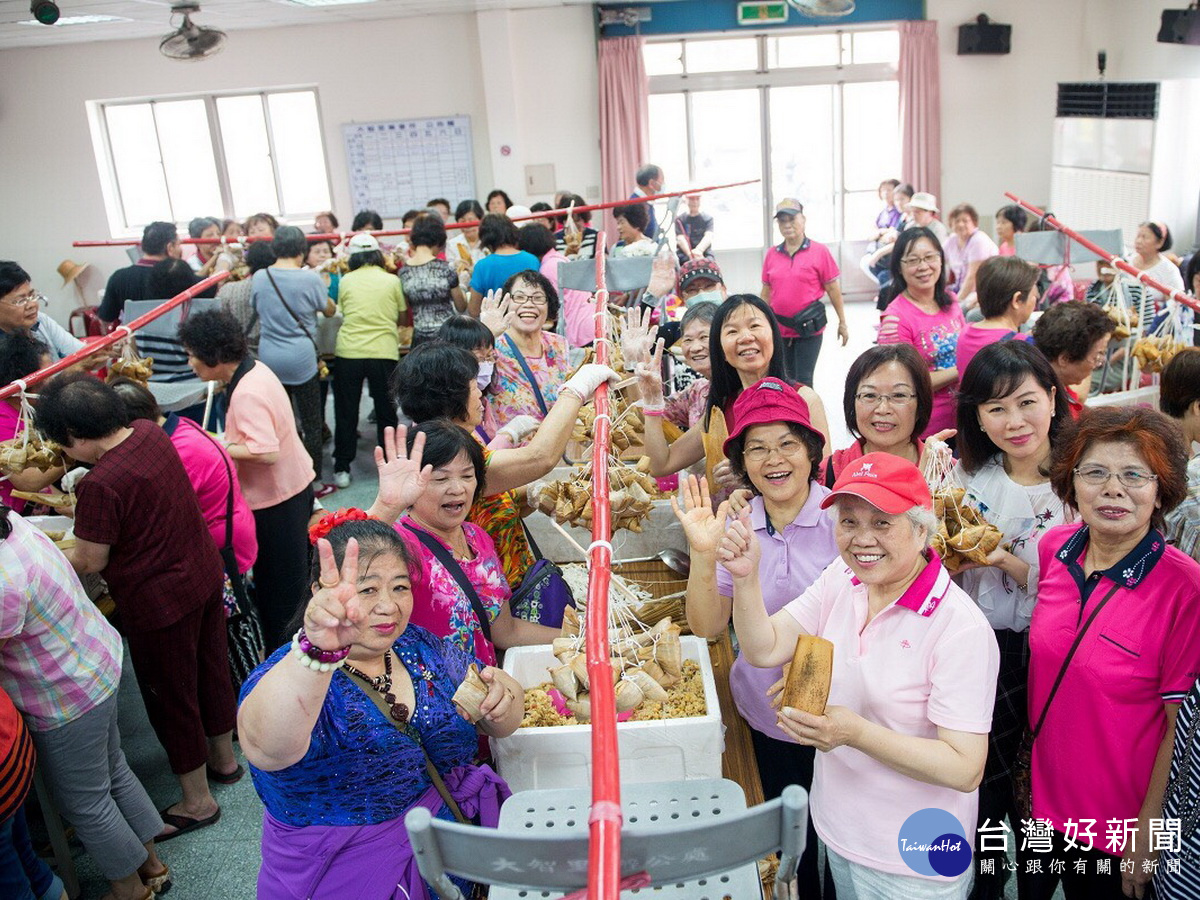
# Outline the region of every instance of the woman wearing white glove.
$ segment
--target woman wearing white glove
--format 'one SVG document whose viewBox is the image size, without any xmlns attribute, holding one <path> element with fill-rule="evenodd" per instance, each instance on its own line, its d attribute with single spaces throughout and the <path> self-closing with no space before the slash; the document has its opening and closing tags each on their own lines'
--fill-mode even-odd
<svg viewBox="0 0 1200 900">
<path fill-rule="evenodd" d="M 517 498 L 511 493 L 548 474 L 561 459 L 583 403 L 604 383 L 616 384 L 620 376 L 608 366 L 590 364 L 582 366 L 561 386 L 558 397 L 525 446 L 501 450 L 490 444 L 485 451 L 486 481 L 483 499 L 474 504 L 468 518 L 491 534 L 511 586 L 516 586 L 534 561 L 521 525 Z M 438 341 L 415 347 L 398 366 L 392 380 L 393 397 L 415 424 L 443 417 L 478 436 L 476 429 L 482 417 L 482 398 L 477 381 L 479 362 L 467 349 Z M 519 433 L 525 427 L 518 416 L 501 426 Z"/>
</svg>

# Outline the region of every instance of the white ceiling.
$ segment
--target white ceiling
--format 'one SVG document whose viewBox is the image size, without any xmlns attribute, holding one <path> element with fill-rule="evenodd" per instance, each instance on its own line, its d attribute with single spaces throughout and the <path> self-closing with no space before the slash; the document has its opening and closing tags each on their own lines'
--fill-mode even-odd
<svg viewBox="0 0 1200 900">
<path fill-rule="evenodd" d="M 283 0 L 200 0 L 201 11 L 192 18 L 195 24 L 230 32 L 250 29 L 401 18 L 442 14 L 469 13 L 487 10 L 590 5 L 591 0 L 391 0 L 321 7 L 306 7 Z M 172 20 L 170 0 L 57 0 L 62 17 L 82 15 L 109 15 L 131 20 L 110 23 L 64 26 L 27 25 L 18 23 L 33 20 L 29 0 L 0 0 L 0 49 L 139 38 L 159 38 L 169 33 L 178 23 L 178 17 Z"/>
</svg>

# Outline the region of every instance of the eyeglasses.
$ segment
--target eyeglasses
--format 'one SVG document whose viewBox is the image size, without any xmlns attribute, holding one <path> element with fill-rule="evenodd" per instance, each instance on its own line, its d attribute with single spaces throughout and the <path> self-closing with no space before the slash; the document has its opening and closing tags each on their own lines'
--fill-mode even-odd
<svg viewBox="0 0 1200 900">
<path fill-rule="evenodd" d="M 746 460 L 757 462 L 765 461 L 774 452 L 778 452 L 783 458 L 790 459 L 805 451 L 804 444 L 798 439 L 784 439 L 778 446 L 755 445 L 745 449 L 743 455 Z"/>
<path fill-rule="evenodd" d="M 855 400 L 866 406 L 874 407 L 879 406 L 885 399 L 893 407 L 906 405 L 916 399 L 916 395 L 908 392 L 899 391 L 888 394 L 882 394 L 871 391 L 863 391 L 855 395 Z"/>
<path fill-rule="evenodd" d="M 513 302 L 518 306 L 528 303 L 538 307 L 547 307 L 547 296 L 543 293 L 538 293 L 530 294 L 522 292 L 514 292 L 510 295 Z"/>
<path fill-rule="evenodd" d="M 13 298 L 5 297 L 2 302 L 6 305 L 13 307 L 27 307 L 33 305 L 44 305 L 48 302 L 46 297 L 39 292 L 35 291 L 25 296 Z"/>
<path fill-rule="evenodd" d="M 1110 478 L 1115 476 L 1124 487 L 1137 489 L 1144 487 L 1150 483 L 1158 480 L 1158 476 L 1153 474 L 1134 469 L 1117 472 L 1112 472 L 1100 466 L 1086 466 L 1073 468 L 1074 474 L 1086 483 L 1095 486 L 1101 486 L 1106 484 Z"/>
<path fill-rule="evenodd" d="M 900 261 L 903 266 L 914 269 L 918 268 L 923 264 L 932 268 L 941 265 L 941 256 L 935 253 L 930 253 L 920 257 L 915 257 L 911 256 L 902 258 Z"/>
<path fill-rule="evenodd" d="M 487 362 L 495 363 L 498 359 L 498 352 L 494 349 L 485 350 L 479 349 L 474 351 L 474 355 L 478 362 L 482 363 Z"/>
</svg>

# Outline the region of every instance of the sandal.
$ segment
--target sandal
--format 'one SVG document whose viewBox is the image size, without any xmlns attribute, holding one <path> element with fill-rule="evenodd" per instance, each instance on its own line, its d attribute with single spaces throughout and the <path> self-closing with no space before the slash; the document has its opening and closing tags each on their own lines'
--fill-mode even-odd
<svg viewBox="0 0 1200 900">
<path fill-rule="evenodd" d="M 238 783 L 245 774 L 245 770 L 243 766 L 239 764 L 233 772 L 227 774 L 221 773 L 209 765 L 206 765 L 206 773 L 208 780 L 224 785 L 232 785 Z"/>
<path fill-rule="evenodd" d="M 154 839 L 157 844 L 196 830 L 213 825 L 220 819 L 221 813 L 219 808 L 213 815 L 203 819 L 198 819 L 186 816 L 170 813 L 165 809 L 159 812 L 164 824 L 177 830 L 159 835 Z"/>
<path fill-rule="evenodd" d="M 163 869 L 158 873 L 148 876 L 142 876 L 142 883 L 151 890 L 153 894 L 165 894 L 172 887 L 171 872 L 169 867 L 165 863 Z"/>
</svg>

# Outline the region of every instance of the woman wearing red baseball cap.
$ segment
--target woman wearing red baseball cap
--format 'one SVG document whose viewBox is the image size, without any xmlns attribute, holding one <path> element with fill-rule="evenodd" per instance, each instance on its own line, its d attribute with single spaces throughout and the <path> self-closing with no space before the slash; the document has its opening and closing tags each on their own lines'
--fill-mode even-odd
<svg viewBox="0 0 1200 900">
<path fill-rule="evenodd" d="M 734 428 L 723 448 L 735 475 L 752 489 L 747 522 L 761 550 L 760 573 L 764 601 L 769 612 L 776 612 L 810 585 L 837 555 L 832 522 L 820 506 L 830 491 L 817 482 L 824 438 L 811 424 L 808 406 L 790 385 L 777 378 L 765 378 L 742 392 L 733 405 Z M 673 498 L 671 503 L 688 537 L 691 559 L 686 605 L 689 625 L 698 636 L 714 637 L 728 629 L 732 607 L 733 579 L 717 559 L 717 549 L 727 528 L 728 502 L 722 503 L 714 515 L 706 482 L 691 475 L 684 484 L 682 509 Z M 781 667 L 758 668 L 739 657 L 729 675 L 735 706 L 750 728 L 765 800 L 778 797 L 789 783 L 810 788 L 816 750 L 798 744 L 795 738 L 777 725 L 770 689 L 782 679 Z M 801 896 L 820 896 L 816 834 L 811 833 L 799 869 Z"/>
<path fill-rule="evenodd" d="M 834 533 L 841 559 L 830 565 L 805 592 L 772 615 L 765 606 L 759 568 L 763 552 L 744 517 L 732 522 L 716 554 L 733 579 L 733 621 L 743 656 L 754 667 L 778 666 L 790 660 L 800 634 L 821 635 L 835 644 L 829 704 L 821 716 L 786 707 L 778 712 L 779 727 L 800 743 L 818 748 L 810 806 L 813 824 L 825 847 L 838 895 L 920 898 L 966 898 L 973 876 L 969 870 L 954 875 L 918 874 L 900 848 L 909 817 L 930 807 L 947 812 L 957 821 L 957 833 L 974 843 L 979 785 L 985 762 L 999 660 L 995 638 L 986 619 L 968 595 L 955 585 L 928 544 L 937 526 L 929 490 L 917 466 L 890 453 L 869 453 L 843 472 L 820 506 L 833 509 Z"/>
</svg>

